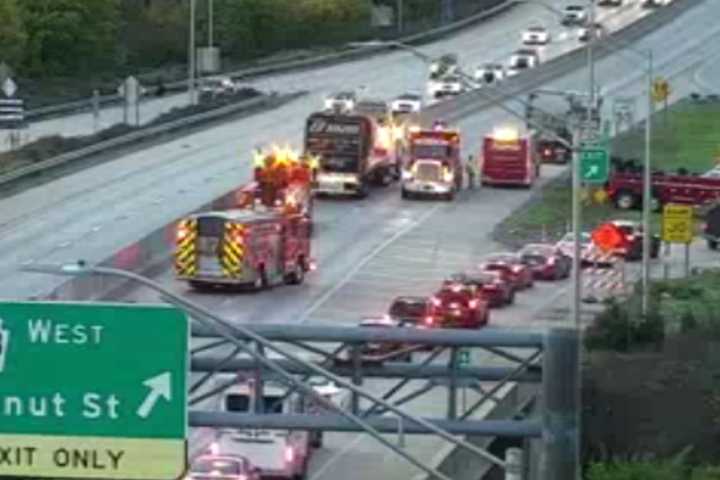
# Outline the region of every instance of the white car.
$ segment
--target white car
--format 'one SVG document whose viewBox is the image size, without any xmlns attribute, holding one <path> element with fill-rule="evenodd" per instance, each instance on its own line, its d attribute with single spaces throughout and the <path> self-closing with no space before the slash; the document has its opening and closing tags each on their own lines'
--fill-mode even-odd
<svg viewBox="0 0 720 480">
<path fill-rule="evenodd" d="M 407 93 L 402 95 L 401 95 L 394 99 L 391 104 L 391 109 L 394 114 L 411 113 L 421 112 L 423 100 L 421 95 L 412 93 Z"/>
<path fill-rule="evenodd" d="M 591 30 L 590 25 L 582 27 L 578 30 L 578 40 L 582 42 L 586 42 L 590 40 Z M 595 23 L 594 27 L 595 35 L 595 39 L 599 39 L 603 37 L 605 33 L 604 28 L 601 24 Z"/>
<path fill-rule="evenodd" d="M 456 76 L 447 76 L 438 80 L 428 82 L 428 93 L 432 98 L 437 99 L 459 95 L 464 92 L 464 87 L 460 78 Z"/>
<path fill-rule="evenodd" d="M 528 69 L 536 67 L 539 63 L 539 57 L 535 51 L 531 50 L 517 50 L 511 57 L 509 61 L 507 71 L 506 69 L 507 76 L 513 76 Z"/>
<path fill-rule="evenodd" d="M 358 98 L 354 92 L 346 91 L 344 92 L 339 92 L 333 95 L 327 97 L 324 101 L 324 106 L 325 110 L 339 110 L 343 112 L 350 112 L 354 110 Z"/>
<path fill-rule="evenodd" d="M 475 80 L 483 84 L 492 84 L 501 81 L 505 76 L 505 68 L 500 64 L 484 64 L 476 69 L 474 75 Z"/>
<path fill-rule="evenodd" d="M 234 81 L 231 77 L 223 76 L 219 76 L 215 77 L 207 77 L 200 80 L 199 93 L 203 96 L 218 96 L 238 93 L 241 87 L 240 84 Z"/>
<path fill-rule="evenodd" d="M 186 479 L 189 480 L 206 480 L 212 478 L 220 478 L 228 480 L 261 480 L 261 475 L 260 470 L 251 463 L 250 460 L 243 456 L 237 455 L 213 453 L 214 454 L 202 455 L 195 459 L 190 466 Z M 215 443 L 211 448 L 218 448 Z"/>
<path fill-rule="evenodd" d="M 532 26 L 527 29 L 522 35 L 522 40 L 523 44 L 528 45 L 546 45 L 550 42 L 551 38 L 549 31 L 545 28 L 541 26 Z"/>
<path fill-rule="evenodd" d="M 580 236 L 581 264 L 586 265 L 597 263 L 598 259 L 605 257 L 608 257 L 595 245 L 589 232 L 581 232 Z M 568 232 L 557 242 L 556 247 L 559 250 L 565 255 L 571 258 L 574 256 L 574 236 L 573 232 Z"/>
<path fill-rule="evenodd" d="M 717 166 L 701 175 L 702 178 L 707 178 L 716 179 L 720 178 L 720 166 Z"/>
<path fill-rule="evenodd" d="M 587 13 L 585 7 L 578 5 L 569 5 L 564 8 L 561 23 L 566 26 L 575 25 L 582 25 L 586 23 L 588 18 Z"/>
</svg>

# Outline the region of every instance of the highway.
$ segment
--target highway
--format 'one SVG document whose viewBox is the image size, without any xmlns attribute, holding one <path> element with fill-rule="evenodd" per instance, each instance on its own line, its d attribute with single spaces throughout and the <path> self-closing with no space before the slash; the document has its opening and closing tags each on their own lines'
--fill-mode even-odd
<svg viewBox="0 0 720 480">
<path fill-rule="evenodd" d="M 323 321 L 354 324 L 361 315 L 382 313 L 392 297 L 400 294 L 429 293 L 445 275 L 472 265 L 482 255 L 501 248 L 489 241 L 489 234 L 496 222 L 527 200 L 529 193 L 521 190 L 483 190 L 465 194 L 454 204 L 400 201 L 398 189 L 374 191 L 371 199 L 363 202 L 323 201 L 317 211 L 320 228 L 316 241 L 316 254 L 320 261 L 320 270 L 301 287 L 285 287 L 260 295 L 194 294 L 173 279 L 170 271 L 160 274 L 156 280 L 213 308 L 228 319 L 240 322 Z M 658 73 L 668 76 L 679 96 L 696 90 L 695 75 L 704 61 L 716 55 L 713 44 L 719 33 L 709 19 L 715 8 L 705 4 L 635 46 L 639 49 L 660 44 L 660 38 L 670 40 L 666 48 L 656 50 Z M 416 471 L 378 448 L 373 441 L 363 436 L 337 434 L 327 437 L 333 440 L 314 458 L 312 479 L 329 480 L 342 475 L 353 480 L 392 473 L 399 478 L 410 478 Z M 491 324 L 504 328 L 537 328 L 563 324 L 568 318 L 548 316 L 545 321 L 538 321 L 545 311 L 567 303 L 567 285 L 538 283 L 532 291 L 519 295 L 517 305 L 493 313 Z M 604 59 L 598 66 L 598 79 L 610 95 L 641 95 L 643 74 L 618 75 L 639 62 L 631 53 Z M 460 128 L 468 135 L 466 146 L 476 149 L 479 133 L 508 118 L 504 113 L 492 109 L 461 121 Z M 586 72 L 581 71 L 557 80 L 551 87 L 581 90 L 586 83 Z M 413 450 L 426 458 L 429 453 L 438 451 L 445 442 L 433 438 L 413 439 Z M 689 43 L 676 42 L 687 28 L 687 21 L 706 34 Z M 132 301 L 147 302 L 158 301 L 152 293 L 137 291 L 126 298 Z M 439 405 L 426 399 L 408 405 L 413 411 L 429 413 L 429 404 Z M 546 181 L 561 172 L 562 168 L 548 167 L 543 175 Z M 712 257 L 699 246 L 698 259 L 703 263 Z M 638 102 L 638 118 L 644 117 L 642 102 Z M 637 266 L 631 266 L 630 275 L 637 275 Z M 379 381 L 371 386 L 379 391 Z M 487 362 L 485 356 L 475 362 Z"/>
<path fill-rule="evenodd" d="M 338 88 L 349 78 L 386 97 L 420 85 L 407 84 L 425 76 L 418 63 L 406 54 L 394 54 L 336 67 L 338 74 L 310 96 L 280 109 L 148 149 L 4 200 L 0 230 L 2 250 L 3 271 L 2 290 L 8 298 L 41 294 L 58 281 L 52 277 L 21 275 L 13 269 L 23 260 L 66 261 L 83 257 L 96 261 L 157 227 L 246 181 L 250 170 L 242 166 L 252 145 L 283 139 L 299 146 L 302 120 L 330 87 Z M 405 293 L 427 293 L 448 273 L 471 266 L 481 255 L 500 248 L 488 240 L 494 224 L 529 198 L 530 193 L 522 190 L 484 190 L 463 194 L 456 203 L 402 202 L 397 188 L 374 191 L 367 201 L 323 201 L 316 212 L 319 226 L 314 249 L 321 268 L 300 287 L 284 287 L 258 295 L 190 295 L 193 299 L 213 307 L 216 312 L 236 322 L 329 321 L 354 324 L 359 316 L 383 311 L 391 297 Z M 678 96 L 697 89 L 694 76 L 704 61 L 718 54 L 720 29 L 713 20 L 720 14 L 718 2 L 705 1 L 634 46 L 654 49 L 659 74 L 670 76 Z M 351 435 L 330 435 L 327 448 L 314 459 L 311 479 L 410 478 L 415 470 L 389 459 L 370 439 Z M 519 31 L 533 20 L 516 18 L 517 9 L 479 28 L 493 26 L 495 35 L 483 33 L 483 43 L 477 41 L 478 30 L 470 30 L 426 49 L 455 49 L 475 64 L 488 59 L 487 52 L 501 58 L 515 48 Z M 533 317 L 551 303 L 564 301 L 557 285 L 539 284 L 531 291 L 518 296 L 518 305 L 493 313 L 491 323 L 499 327 L 540 327 Z M 598 80 L 609 94 L 639 95 L 642 90 L 642 73 L 626 74 L 641 63 L 630 54 L 612 56 L 598 63 Z M 481 134 L 509 118 L 504 112 L 491 108 L 459 121 L 467 151 L 476 151 Z M 584 90 L 587 72 L 579 71 L 554 81 L 550 87 Z M 162 272 L 155 279 L 183 294 L 187 287 L 174 281 L 170 272 Z M 432 438 L 416 439 L 422 452 L 438 451 L 443 442 Z M 132 292 L 125 300 L 147 302 L 157 299 L 144 291 Z M 306 89 L 313 71 L 297 75 L 299 85 Z M 562 168 L 550 167 L 544 172 L 545 181 L 560 173 Z M 321 70 L 313 74 L 319 83 L 330 80 Z M 632 8 L 625 15 L 628 20 L 641 13 Z M 498 48 L 488 48 L 488 39 L 494 38 Z M 689 31 L 697 32 L 692 41 L 687 41 Z M 637 117 L 645 116 L 640 108 Z"/>
<path fill-rule="evenodd" d="M 419 87 L 425 76 L 424 65 L 407 53 L 401 52 L 371 58 L 365 62 L 355 62 L 297 74 L 298 86 L 309 87 L 313 75 L 324 80 L 316 93 L 272 111 L 235 121 L 154 147 L 122 156 L 112 161 L 54 181 L 4 200 L 0 215 L 0 255 L 2 279 L 0 286 L 8 297 L 42 296 L 55 282 L 48 278 L 19 274 L 7 275 L 17 263 L 41 260 L 63 260 L 83 258 L 95 262 L 140 238 L 151 230 L 167 223 L 247 181 L 249 174 L 249 153 L 254 146 L 277 142 L 300 145 L 304 118 L 321 104 L 322 95 L 332 90 L 366 84 L 369 91 L 388 97 Z M 476 65 L 489 59 L 506 56 L 520 44 L 519 37 L 523 28 L 546 17 L 543 9 L 535 6 L 537 17 L 520 8 L 512 10 L 488 23 L 423 49 L 429 52 L 459 51 L 467 65 Z M 626 11 L 614 15 L 628 22 L 647 12 L 629 3 Z M 575 43 L 570 40 L 547 46 L 547 54 L 569 48 Z M 490 117 L 476 117 L 472 121 L 490 128 L 485 119 Z M 472 149 L 476 148 L 475 137 L 465 144 Z M 488 25 L 492 27 L 488 35 L 483 32 Z M 414 77 L 416 84 L 407 84 Z"/>
<path fill-rule="evenodd" d="M 375 93 L 383 96 L 403 93 L 409 87 L 423 92 L 427 67 L 407 53 L 397 52 L 358 61 L 293 73 L 271 75 L 252 80 L 247 84 L 265 91 L 308 90 L 313 94 L 308 100 L 313 107 L 321 105 L 322 96 L 340 89 L 367 85 L 370 94 Z M 552 27 L 558 23 L 557 18 L 545 9 L 536 5 L 520 5 L 486 22 L 448 38 L 423 47 L 423 51 L 431 55 L 440 55 L 449 50 L 461 52 L 461 63 L 471 68 L 488 61 L 499 61 L 506 64 L 512 51 L 519 47 L 520 32 L 531 24 L 538 23 Z M 59 133 L 65 136 L 87 135 L 94 132 L 95 122 L 91 111 L 78 114 L 35 122 L 28 129 L 28 140 Z M 188 97 L 187 92 L 159 98 L 148 98 L 140 105 L 141 123 L 146 123 L 175 107 L 187 105 Z M 631 4 L 621 10 L 625 13 L 619 15 L 611 9 L 599 9 L 599 19 L 612 29 L 626 21 L 648 13 Z M 575 29 L 564 29 L 556 35 L 557 44 L 548 48 L 547 55 L 567 50 L 577 44 Z M 123 121 L 123 107 L 113 106 L 102 109 L 100 116 L 100 126 L 104 128 Z M 383 79 L 373 79 L 373 72 L 383 71 Z M 134 122 L 134 110 L 130 109 L 130 123 Z M 347 79 L 353 79 L 353 84 L 347 85 Z"/>
</svg>

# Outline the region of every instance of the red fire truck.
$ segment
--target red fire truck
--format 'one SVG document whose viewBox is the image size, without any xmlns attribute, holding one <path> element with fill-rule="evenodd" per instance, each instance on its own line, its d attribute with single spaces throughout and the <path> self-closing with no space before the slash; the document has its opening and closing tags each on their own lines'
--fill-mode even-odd
<svg viewBox="0 0 720 480">
<path fill-rule="evenodd" d="M 289 148 L 272 147 L 268 152 L 258 151 L 254 152 L 254 181 L 241 189 L 238 204 L 239 208 L 252 208 L 258 204 L 285 214 L 299 213 L 305 216 L 308 220 L 312 221 L 313 202 L 312 187 L 318 168 L 318 159 L 309 155 L 299 155 Z"/>
<path fill-rule="evenodd" d="M 518 130 L 511 128 L 498 128 L 491 134 L 484 137 L 480 162 L 481 185 L 518 185 L 531 187 L 540 174 L 541 163 L 535 144 L 534 133 L 530 132 L 522 136 Z"/>
<path fill-rule="evenodd" d="M 183 218 L 177 225 L 175 252 L 175 270 L 178 278 L 186 281 L 194 288 L 201 289 L 218 286 L 251 286 L 258 290 L 282 283 L 299 284 L 303 282 L 305 274 L 312 268 L 310 235 L 311 231 L 312 201 L 310 186 L 313 172 L 312 159 L 295 156 L 290 149 L 276 149 L 269 153 L 256 153 L 255 181 L 241 190 L 237 208 L 226 210 L 195 213 Z"/>
<path fill-rule="evenodd" d="M 694 205 L 702 205 L 720 199 L 720 178 L 707 177 L 684 174 L 679 174 L 656 172 L 652 176 L 651 185 L 652 203 L 651 208 L 656 211 L 660 211 L 664 204 L 671 203 Z M 625 209 L 641 208 L 643 195 L 643 172 L 634 170 L 614 170 L 605 188 L 609 197 L 618 208 Z"/>
<path fill-rule="evenodd" d="M 409 198 L 422 195 L 442 196 L 448 200 L 452 200 L 457 192 L 462 188 L 462 166 L 460 152 L 460 132 L 438 124 L 434 129 L 410 129 L 408 136 L 408 156 L 402 170 L 402 198 Z"/>
</svg>

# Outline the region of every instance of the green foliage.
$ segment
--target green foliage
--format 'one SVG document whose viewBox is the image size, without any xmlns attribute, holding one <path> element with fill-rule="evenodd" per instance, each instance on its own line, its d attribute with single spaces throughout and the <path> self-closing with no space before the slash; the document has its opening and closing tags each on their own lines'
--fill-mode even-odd
<svg viewBox="0 0 720 480">
<path fill-rule="evenodd" d="M 27 33 L 24 25 L 19 13 L 18 0 L 0 0 L 0 60 L 12 65 L 17 65 L 22 61 L 27 41 Z"/>
<path fill-rule="evenodd" d="M 594 323 L 587 331 L 585 338 L 585 346 L 591 350 L 598 350 L 629 351 L 633 346 L 657 344 L 663 340 L 665 333 L 665 318 L 660 314 L 657 304 L 651 302 L 648 313 L 644 319 L 640 313 L 639 304 L 634 297 L 628 301 L 620 302 L 611 297 L 606 303 L 606 307 L 595 319 Z"/>
<path fill-rule="evenodd" d="M 119 23 L 119 0 L 34 0 L 20 2 L 20 14 L 27 31 L 28 40 L 24 66 L 32 75 L 65 74 L 75 74 L 89 71 L 94 68 L 113 65 L 115 61 L 116 35 Z"/>
<path fill-rule="evenodd" d="M 593 464 L 587 469 L 586 476 L 586 480 L 685 480 L 684 467 L 668 462 L 628 462 L 626 463 L 597 463 Z"/>
</svg>

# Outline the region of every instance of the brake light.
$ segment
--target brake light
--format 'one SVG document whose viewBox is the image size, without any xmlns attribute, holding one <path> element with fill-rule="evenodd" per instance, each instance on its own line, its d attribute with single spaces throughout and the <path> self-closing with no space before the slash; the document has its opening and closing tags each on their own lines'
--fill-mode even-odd
<svg viewBox="0 0 720 480">
<path fill-rule="evenodd" d="M 431 325 L 432 325 L 434 321 L 432 316 L 429 316 L 425 317 L 425 324 L 430 326 Z"/>
<path fill-rule="evenodd" d="M 627 235 L 626 238 L 628 241 L 633 241 L 635 238 L 635 236 L 633 235 Z"/>
<path fill-rule="evenodd" d="M 556 262 L 556 258 L 554 257 L 549 257 L 548 261 L 548 265 L 554 265 Z"/>
<path fill-rule="evenodd" d="M 518 265 L 512 267 L 512 271 L 515 273 L 520 273 L 522 271 L 522 267 Z"/>
<path fill-rule="evenodd" d="M 285 448 L 285 459 L 286 463 L 293 463 L 295 459 L 295 452 L 293 447 L 289 446 Z"/>
<path fill-rule="evenodd" d="M 317 270 L 317 263 L 313 260 L 314 261 L 310 261 L 309 266 L 309 271 L 313 272 Z"/>
<path fill-rule="evenodd" d="M 432 304 L 437 307 L 438 307 L 442 304 L 441 303 L 440 299 L 436 297 L 432 297 L 431 300 Z"/>
<path fill-rule="evenodd" d="M 468 307 L 471 309 L 477 309 L 479 304 L 478 300 L 477 299 L 473 299 L 468 302 Z"/>
<path fill-rule="evenodd" d="M 456 293 L 461 291 L 462 290 L 462 286 L 458 284 L 455 284 L 451 286 L 451 290 Z"/>
</svg>

